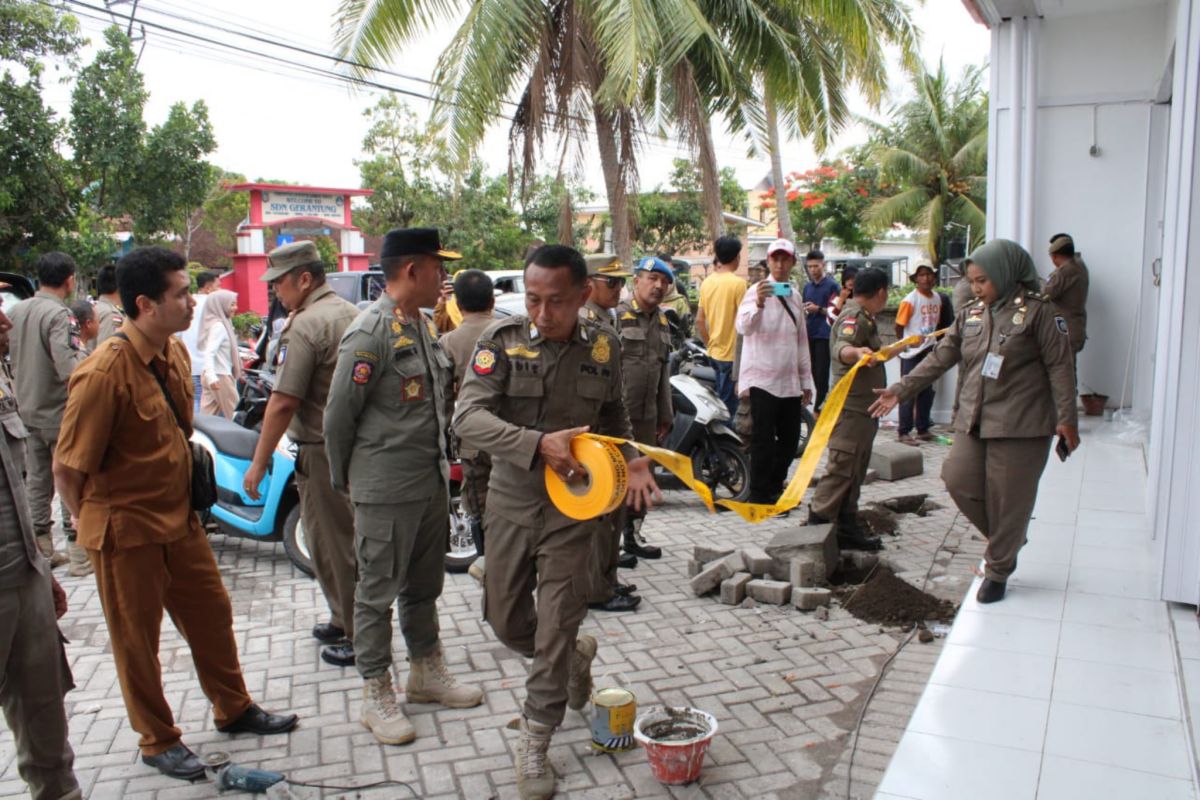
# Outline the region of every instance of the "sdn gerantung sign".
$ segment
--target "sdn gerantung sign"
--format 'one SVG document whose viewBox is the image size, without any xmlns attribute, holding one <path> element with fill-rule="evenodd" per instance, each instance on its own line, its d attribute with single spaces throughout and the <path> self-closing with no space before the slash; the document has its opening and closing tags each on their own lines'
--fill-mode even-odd
<svg viewBox="0 0 1200 800">
<path fill-rule="evenodd" d="M 268 224 L 285 220 L 299 218 L 317 219 L 333 223 L 340 226 L 345 224 L 344 204 L 345 200 L 344 196 L 297 192 L 273 191 L 262 191 L 263 222 Z"/>
</svg>

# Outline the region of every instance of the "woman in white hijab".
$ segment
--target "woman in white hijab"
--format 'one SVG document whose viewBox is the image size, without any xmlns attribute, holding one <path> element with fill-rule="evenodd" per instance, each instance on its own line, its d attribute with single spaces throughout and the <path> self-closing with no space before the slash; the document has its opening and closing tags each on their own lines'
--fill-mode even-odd
<svg viewBox="0 0 1200 800">
<path fill-rule="evenodd" d="M 219 290 L 211 295 L 205 303 L 203 311 L 198 346 L 203 358 L 201 409 L 202 414 L 221 415 L 231 420 L 238 401 L 237 381 L 241 374 L 241 365 L 237 347 L 237 339 L 230 319 L 236 310 L 237 294 L 228 290 Z"/>
</svg>

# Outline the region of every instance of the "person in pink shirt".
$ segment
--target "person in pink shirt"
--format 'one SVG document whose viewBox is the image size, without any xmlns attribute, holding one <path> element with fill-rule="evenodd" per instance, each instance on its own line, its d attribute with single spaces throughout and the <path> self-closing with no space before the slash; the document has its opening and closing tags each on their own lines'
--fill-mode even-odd
<svg viewBox="0 0 1200 800">
<path fill-rule="evenodd" d="M 769 277 L 758 282 L 747 291 L 738 309 L 735 328 L 743 338 L 739 377 L 739 397 L 749 399 L 753 424 L 750 453 L 750 503 L 774 503 L 781 494 L 799 442 L 802 407 L 811 403 L 815 387 L 812 373 L 804 310 L 800 293 L 791 281 L 791 272 L 796 263 L 794 245 L 786 239 L 777 239 L 768 250 Z"/>
</svg>

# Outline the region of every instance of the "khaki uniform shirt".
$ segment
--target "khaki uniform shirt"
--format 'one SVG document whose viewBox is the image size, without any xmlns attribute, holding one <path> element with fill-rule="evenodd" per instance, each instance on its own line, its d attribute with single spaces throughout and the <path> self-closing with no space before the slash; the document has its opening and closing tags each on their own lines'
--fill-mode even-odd
<svg viewBox="0 0 1200 800">
<path fill-rule="evenodd" d="M 190 487 L 192 459 L 189 441 L 194 399 L 189 359 L 185 345 L 172 336 L 163 351 L 158 351 L 131 322 L 121 328 L 128 341 L 114 336 L 73 373 L 55 456 L 60 463 L 85 474 L 77 543 L 93 551 L 109 546 L 118 549 L 172 542 L 184 537 L 191 527 L 200 530 L 199 518 L 191 509 Z M 151 364 L 164 378 L 172 397 L 170 406 L 151 370 Z M 175 413 L 179 413 L 187 430 L 178 424 Z"/>
<path fill-rule="evenodd" d="M 87 356 L 82 346 L 78 324 L 65 303 L 54 295 L 39 290 L 33 297 L 15 305 L 9 315 L 13 325 L 10 335 L 10 353 L 13 363 L 17 401 L 22 420 L 30 428 L 55 430 L 59 427 L 67 397 L 67 383 L 73 371 Z"/>
<path fill-rule="evenodd" d="M 660 308 L 650 312 L 640 308 L 634 298 L 617 305 L 617 323 L 621 346 L 621 363 L 624 381 L 623 397 L 631 420 L 653 422 L 659 425 L 671 423 L 672 411 L 668 361 L 671 349 L 670 330 L 665 313 Z"/>
<path fill-rule="evenodd" d="M 13 440 L 6 432 L 0 435 L 0 590 L 20 587 L 36 573 L 48 573 L 48 564 L 37 547 L 22 474 L 16 458 L 9 447 Z"/>
<path fill-rule="evenodd" d="M 0 363 L 0 426 L 9 437 L 14 440 L 22 440 L 29 437 L 29 432 L 20 417 L 15 392 L 14 383 L 9 367 L 6 363 Z"/>
<path fill-rule="evenodd" d="M 851 366 L 842 362 L 840 352 L 845 347 L 867 347 L 876 351 L 883 347 L 875 318 L 859 306 L 857 302 L 849 300 L 832 326 L 830 344 L 833 385 L 850 371 Z M 868 414 L 868 407 L 877 399 L 874 390 L 884 388 L 886 384 L 885 370 L 881 363 L 858 371 L 852 384 L 844 406 L 846 412 Z"/>
<path fill-rule="evenodd" d="M 621 394 L 622 366 L 615 336 L 592 323 L 580 322 L 569 342 L 554 342 L 544 339 L 527 316 L 519 315 L 494 323 L 479 340 L 457 404 L 453 426 L 455 432 L 467 446 L 489 453 L 493 459 L 488 498 L 488 511 L 519 525 L 552 531 L 578 523 L 555 509 L 547 494 L 538 447 L 543 433 L 588 425 L 592 432 L 631 440 L 632 430 Z"/>
<path fill-rule="evenodd" d="M 953 326 L 919 366 L 891 388 L 902 400 L 912 398 L 951 367 L 961 362 L 955 404 L 954 431 L 961 433 L 975 433 L 982 438 L 1012 438 L 1053 436 L 1057 425 L 1077 426 L 1074 371 L 1066 321 L 1042 295 L 1021 290 L 998 311 L 992 312 L 981 300 L 971 304 L 958 313 Z M 997 376 L 985 377 L 985 370 Z"/>
<path fill-rule="evenodd" d="M 1086 338 L 1086 305 L 1089 288 L 1089 274 L 1085 264 L 1079 256 L 1075 255 L 1073 259 L 1056 268 L 1045 284 L 1044 294 L 1053 303 L 1067 323 L 1072 350 L 1077 353 L 1083 349 Z"/>
<path fill-rule="evenodd" d="M 299 444 L 315 444 L 323 441 L 323 415 L 338 355 L 339 344 L 345 331 L 358 315 L 358 308 L 339 296 L 326 284 L 311 292 L 295 313 L 291 314 L 282 330 L 275 358 L 276 391 L 302 400 L 287 429 L 288 436 Z"/>
<path fill-rule="evenodd" d="M 92 351 L 96 350 L 102 342 L 114 335 L 123 325 L 125 318 L 125 312 L 121 306 L 110 302 L 103 298 L 99 298 L 95 304 L 94 309 L 99 328 L 97 336 L 92 345 Z"/>
<path fill-rule="evenodd" d="M 615 309 L 606 309 L 589 299 L 580 310 L 580 318 L 598 325 L 604 330 L 616 336 L 616 320 Z"/>
<path fill-rule="evenodd" d="M 485 329 L 494 322 L 494 317 L 489 314 L 466 314 L 461 322 L 454 330 L 442 335 L 440 342 L 443 350 L 451 361 L 456 392 L 461 388 L 464 378 L 478 339 Z"/>
<path fill-rule="evenodd" d="M 343 335 L 324 415 L 325 443 L 335 489 L 348 491 L 352 500 L 361 503 L 398 503 L 427 498 L 436 492 L 439 481 L 448 486 L 449 470 L 446 454 L 447 413 L 452 377 L 450 362 L 437 341 L 433 323 L 418 314 L 414 319 L 405 316 L 386 293 L 357 317 Z"/>
</svg>

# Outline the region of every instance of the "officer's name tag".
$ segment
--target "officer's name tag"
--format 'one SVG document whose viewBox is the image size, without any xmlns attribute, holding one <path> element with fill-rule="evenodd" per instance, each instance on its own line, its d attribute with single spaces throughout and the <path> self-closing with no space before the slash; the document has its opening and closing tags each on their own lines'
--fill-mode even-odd
<svg viewBox="0 0 1200 800">
<path fill-rule="evenodd" d="M 988 353 L 985 359 L 982 369 L 982 373 L 983 377 L 991 379 L 998 379 L 1004 359 L 1004 357 L 994 353 Z"/>
</svg>

